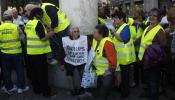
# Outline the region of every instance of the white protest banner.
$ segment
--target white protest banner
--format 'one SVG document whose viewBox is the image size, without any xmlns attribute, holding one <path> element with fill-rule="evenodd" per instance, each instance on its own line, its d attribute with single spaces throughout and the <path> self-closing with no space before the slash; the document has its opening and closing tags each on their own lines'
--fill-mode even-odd
<svg viewBox="0 0 175 100">
<path fill-rule="evenodd" d="M 72 40 L 68 37 L 63 37 L 62 39 L 63 43 L 63 47 L 65 52 L 66 57 L 64 58 L 65 62 L 71 64 L 75 66 L 79 65 L 84 64 L 87 62 L 88 51 L 88 47 L 87 36 L 80 36 L 80 38 L 76 40 Z"/>
</svg>

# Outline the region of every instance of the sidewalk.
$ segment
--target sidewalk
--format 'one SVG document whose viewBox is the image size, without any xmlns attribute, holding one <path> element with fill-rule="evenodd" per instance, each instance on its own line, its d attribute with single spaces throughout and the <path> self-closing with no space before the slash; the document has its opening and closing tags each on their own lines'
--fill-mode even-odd
<svg viewBox="0 0 175 100">
<path fill-rule="evenodd" d="M 57 90 L 57 94 L 56 98 L 47 98 L 47 99 L 42 97 L 42 95 L 35 95 L 32 90 L 31 88 L 30 91 L 27 92 L 19 95 L 20 94 L 16 95 L 18 94 L 11 96 L 7 96 L 7 95 L 2 93 L 2 90 L 0 93 L 0 100 L 77 100 L 76 97 L 71 96 L 71 95 L 67 90 L 63 89 L 55 89 Z M 146 98 L 140 98 L 138 97 L 142 91 L 140 88 L 134 88 L 136 89 L 131 89 L 131 93 L 130 97 L 126 98 L 125 100 L 146 100 Z M 120 94 L 116 92 L 113 92 L 113 94 L 112 92 L 109 100 L 124 100 L 122 99 L 120 98 Z M 170 97 L 162 95 L 160 96 L 160 100 L 171 100 Z M 175 95 L 174 91 L 173 93 L 168 92 L 170 93 L 166 93 L 170 95 L 171 94 L 172 96 Z"/>
</svg>

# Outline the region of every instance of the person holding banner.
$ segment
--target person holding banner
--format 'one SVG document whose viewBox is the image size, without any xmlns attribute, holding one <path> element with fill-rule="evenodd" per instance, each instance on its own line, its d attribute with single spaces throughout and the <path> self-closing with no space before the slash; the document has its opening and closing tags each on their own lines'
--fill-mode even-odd
<svg viewBox="0 0 175 100">
<path fill-rule="evenodd" d="M 80 94 L 80 85 L 76 86 L 76 84 L 74 84 L 78 81 L 74 78 L 74 72 L 76 68 L 78 71 L 79 77 L 80 75 L 80 80 L 82 79 L 82 75 L 84 70 L 84 67 L 87 61 L 88 51 L 88 41 L 87 36 L 81 35 L 78 27 L 73 27 L 70 29 L 69 36 L 63 37 L 62 40 L 64 50 L 61 51 L 63 51 L 62 59 L 65 61 L 61 61 L 61 70 L 66 70 L 66 73 L 68 77 L 69 85 L 71 90 L 70 90 L 72 95 L 76 95 Z"/>
</svg>

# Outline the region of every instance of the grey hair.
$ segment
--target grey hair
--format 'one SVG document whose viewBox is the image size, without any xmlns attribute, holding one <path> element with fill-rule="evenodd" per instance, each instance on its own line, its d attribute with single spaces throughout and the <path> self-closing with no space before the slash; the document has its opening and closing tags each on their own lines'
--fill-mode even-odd
<svg viewBox="0 0 175 100">
<path fill-rule="evenodd" d="M 79 27 L 77 26 L 71 26 L 69 29 L 69 33 L 73 31 L 75 28 L 79 30 Z"/>
</svg>

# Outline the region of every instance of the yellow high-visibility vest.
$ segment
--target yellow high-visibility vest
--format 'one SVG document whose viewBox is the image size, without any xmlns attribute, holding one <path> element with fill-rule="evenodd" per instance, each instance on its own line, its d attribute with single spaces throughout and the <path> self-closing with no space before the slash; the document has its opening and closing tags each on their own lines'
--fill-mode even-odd
<svg viewBox="0 0 175 100">
<path fill-rule="evenodd" d="M 125 44 L 126 43 L 119 41 L 115 36 L 113 39 L 113 43 L 114 42 L 117 53 L 117 59 L 119 64 L 122 65 L 127 65 L 132 63 L 136 61 L 135 49 L 132 38 L 130 38 L 129 42 Z M 120 34 L 125 27 L 128 26 L 125 22 L 121 27 L 120 25 L 120 27 L 116 32 L 116 34 Z"/>
<path fill-rule="evenodd" d="M 103 57 L 103 52 L 106 41 L 108 41 L 112 42 L 112 40 L 108 37 L 104 38 L 100 41 L 100 42 L 98 46 L 98 47 L 97 46 L 97 43 L 92 46 L 92 47 L 95 51 L 95 48 L 96 50 L 96 54 L 94 59 L 93 61 L 93 65 L 96 67 L 96 71 L 97 75 L 103 75 L 108 68 L 109 66 L 109 62 L 106 57 Z M 97 48 L 97 50 L 96 48 L 97 47 Z"/>
<path fill-rule="evenodd" d="M 131 34 L 131 37 L 134 41 L 142 37 L 143 31 L 144 30 L 140 27 L 139 26 L 136 30 L 136 26 L 129 26 Z"/>
<path fill-rule="evenodd" d="M 98 19 L 100 23 L 100 24 L 105 25 L 106 24 L 106 20 L 100 17 L 98 17 Z"/>
<path fill-rule="evenodd" d="M 17 25 L 16 25 L 12 23 L 8 23 L 6 22 L 0 25 L 0 48 L 2 53 L 11 54 L 15 54 L 22 53 L 21 45 L 20 40 L 19 33 Z"/>
<path fill-rule="evenodd" d="M 64 12 L 62 12 L 59 8 L 54 5 L 50 3 L 42 3 L 42 6 L 41 7 L 44 13 L 43 16 L 43 18 L 42 18 L 45 25 L 46 23 L 47 27 L 51 28 L 51 20 L 49 16 L 47 14 L 45 9 L 47 5 L 48 7 L 49 5 L 52 6 L 56 7 L 58 10 L 57 14 L 58 16 L 58 22 L 59 22 L 57 27 L 55 29 L 54 27 L 54 32 L 57 33 L 64 30 L 70 25 L 70 21 Z"/>
<path fill-rule="evenodd" d="M 143 23 L 143 24 L 147 26 L 149 22 L 149 19 L 148 18 L 144 20 Z"/>
<path fill-rule="evenodd" d="M 134 19 L 132 18 L 127 18 L 127 24 L 129 25 L 133 25 L 134 21 Z"/>
<path fill-rule="evenodd" d="M 26 25 L 25 30 L 27 37 L 27 54 L 30 55 L 34 55 L 45 54 L 51 52 L 51 50 L 50 45 L 48 40 L 46 41 L 41 41 L 37 34 L 35 30 L 36 27 L 38 22 L 40 21 L 36 19 L 32 19 L 34 20 L 29 20 L 27 24 Z M 45 35 L 47 32 L 45 28 L 45 30 Z M 44 28 L 44 25 L 43 26 Z"/>
<path fill-rule="evenodd" d="M 156 26 L 152 29 L 146 34 L 147 31 L 149 27 L 147 27 L 144 31 L 144 33 L 141 40 L 141 45 L 140 46 L 139 53 L 138 57 L 140 61 L 142 61 L 146 48 L 152 44 L 152 42 L 156 35 L 159 31 L 160 29 L 164 30 L 161 25 L 157 24 L 159 25 Z"/>
</svg>

